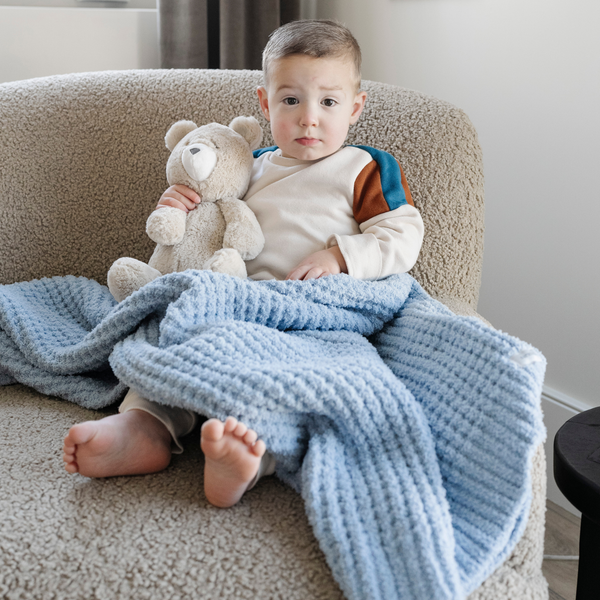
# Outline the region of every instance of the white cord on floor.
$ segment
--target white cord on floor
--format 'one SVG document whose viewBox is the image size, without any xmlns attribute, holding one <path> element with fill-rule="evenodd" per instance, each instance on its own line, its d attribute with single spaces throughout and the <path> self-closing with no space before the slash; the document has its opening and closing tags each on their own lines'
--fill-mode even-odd
<svg viewBox="0 0 600 600">
<path fill-rule="evenodd" d="M 556 560 L 575 561 L 579 560 L 579 556 L 569 555 L 545 555 L 543 556 L 544 560 Z"/>
</svg>

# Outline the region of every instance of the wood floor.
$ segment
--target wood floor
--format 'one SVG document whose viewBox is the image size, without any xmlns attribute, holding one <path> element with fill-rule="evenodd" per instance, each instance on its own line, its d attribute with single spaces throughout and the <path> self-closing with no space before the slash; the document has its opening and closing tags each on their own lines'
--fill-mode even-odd
<svg viewBox="0 0 600 600">
<path fill-rule="evenodd" d="M 544 555 L 579 555 L 579 535 L 580 519 L 576 517 L 553 502 L 547 501 L 545 544 Z M 543 572 L 549 584 L 549 600 L 575 600 L 578 561 L 543 560 Z"/>
</svg>

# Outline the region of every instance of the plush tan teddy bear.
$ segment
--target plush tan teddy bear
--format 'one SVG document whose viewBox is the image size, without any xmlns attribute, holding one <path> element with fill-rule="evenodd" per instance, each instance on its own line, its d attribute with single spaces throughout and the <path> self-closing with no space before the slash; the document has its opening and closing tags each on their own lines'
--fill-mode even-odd
<svg viewBox="0 0 600 600">
<path fill-rule="evenodd" d="M 241 199 L 247 191 L 253 163 L 252 151 L 260 145 L 263 133 L 260 124 L 252 117 L 237 117 L 228 126 L 212 123 L 199 127 L 191 121 L 180 121 L 171 126 L 165 137 L 166 146 L 171 152 L 166 168 L 169 185 L 183 184 L 196 191 L 202 199 L 201 203 L 189 213 L 170 207 L 157 208 L 147 219 L 146 232 L 157 245 L 148 264 L 128 257 L 118 259 L 110 268 L 107 278 L 110 291 L 119 302 L 147 283 L 164 274 L 191 269 L 206 269 L 241 277 L 247 276 L 244 260 L 251 260 L 260 253 L 264 245 L 264 237 L 254 214 Z"/>
</svg>

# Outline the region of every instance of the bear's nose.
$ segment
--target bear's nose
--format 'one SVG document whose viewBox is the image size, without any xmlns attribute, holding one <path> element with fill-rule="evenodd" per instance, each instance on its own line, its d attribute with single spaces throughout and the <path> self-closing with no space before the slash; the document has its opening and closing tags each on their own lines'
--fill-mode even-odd
<svg viewBox="0 0 600 600">
<path fill-rule="evenodd" d="M 201 149 L 196 147 L 190 149 L 190 153 L 193 155 L 197 154 L 197 153 L 201 152 Z"/>
</svg>

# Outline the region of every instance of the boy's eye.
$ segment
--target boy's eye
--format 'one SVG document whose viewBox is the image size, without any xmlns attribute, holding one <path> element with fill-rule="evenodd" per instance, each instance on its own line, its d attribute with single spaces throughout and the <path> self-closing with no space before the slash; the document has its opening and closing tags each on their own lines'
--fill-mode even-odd
<svg viewBox="0 0 600 600">
<path fill-rule="evenodd" d="M 295 105 L 299 102 L 298 101 L 296 98 L 292 97 L 288 97 L 283 100 L 284 104 L 289 105 Z"/>
<path fill-rule="evenodd" d="M 337 103 L 336 101 L 330 98 L 323 100 L 323 104 L 327 107 L 332 107 L 336 105 Z"/>
</svg>

